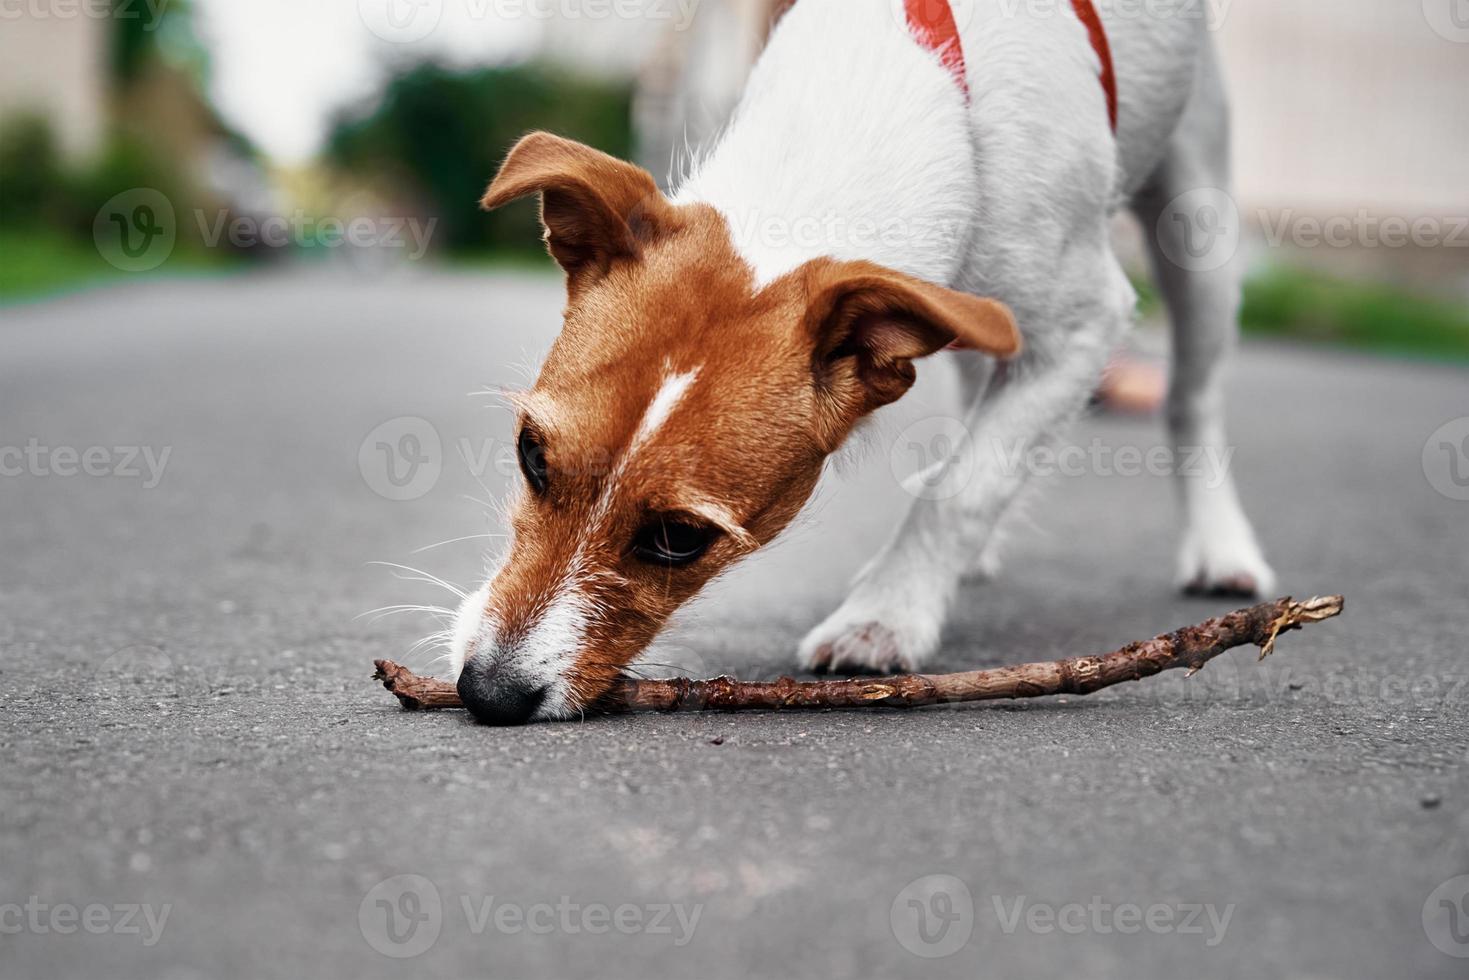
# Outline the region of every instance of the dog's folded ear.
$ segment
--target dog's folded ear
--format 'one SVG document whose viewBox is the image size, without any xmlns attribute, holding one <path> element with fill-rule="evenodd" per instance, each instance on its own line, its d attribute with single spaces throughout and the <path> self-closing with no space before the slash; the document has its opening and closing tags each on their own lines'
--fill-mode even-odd
<svg viewBox="0 0 1469 980">
<path fill-rule="evenodd" d="M 605 272 L 619 259 L 636 259 L 642 245 L 658 233 L 671 211 L 647 171 L 587 146 L 542 131 L 525 136 L 512 149 L 480 202 L 487 211 L 529 194 L 542 194 L 541 216 L 550 255 L 567 271 L 572 290 Z"/>
<path fill-rule="evenodd" d="M 799 272 L 804 277 L 807 302 L 804 330 L 813 350 L 813 367 L 819 387 L 851 425 L 862 415 L 897 399 L 911 387 L 917 375 L 912 361 L 952 345 L 980 350 L 998 357 L 1011 357 L 1021 350 L 1021 337 L 1011 310 L 1001 302 L 941 287 L 872 263 L 822 259 L 807 263 Z"/>
</svg>

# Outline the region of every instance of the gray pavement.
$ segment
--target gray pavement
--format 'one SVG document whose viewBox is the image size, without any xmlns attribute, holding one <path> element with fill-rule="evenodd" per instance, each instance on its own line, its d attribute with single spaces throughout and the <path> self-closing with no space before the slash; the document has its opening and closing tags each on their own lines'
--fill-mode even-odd
<svg viewBox="0 0 1469 980">
<path fill-rule="evenodd" d="M 33 448 L 19 475 L 0 476 L 0 970 L 7 978 L 464 977 L 1464 977 L 1469 947 L 1469 868 L 1468 504 L 1436 491 L 1455 475 L 1426 442 L 1440 424 L 1469 414 L 1469 371 L 1315 350 L 1247 345 L 1231 381 L 1236 473 L 1287 592 L 1347 594 L 1346 618 L 1287 638 L 1265 665 L 1237 650 L 1189 681 L 1174 675 L 1085 698 L 904 712 L 622 717 L 500 731 L 473 726 L 459 713 L 405 715 L 368 678 L 372 657 L 399 656 L 433 625 L 427 618 L 353 619 L 376 606 L 447 598 L 369 561 L 403 562 L 465 584 L 481 570 L 483 539 L 413 550 L 496 527 L 477 498 L 500 495 L 509 417 L 476 389 L 523 380 L 555 329 L 560 298 L 555 279 L 443 273 L 366 279 L 326 271 L 216 280 L 146 282 L 0 311 L 0 447 Z M 1230 603 L 1179 599 L 1169 590 L 1174 514 L 1166 478 L 1092 474 L 1052 479 L 1031 500 L 1001 580 L 967 589 L 938 666 L 950 669 L 1097 651 L 1207 617 Z M 889 448 L 909 422 L 949 410 L 949 369 L 933 364 L 918 391 L 884 418 L 790 537 L 728 579 L 677 625 L 657 656 L 693 672 L 776 676 L 904 505 Z M 1091 418 L 1074 435 L 1079 445 L 1152 447 L 1156 422 Z M 378 443 L 405 450 L 394 486 Z"/>
</svg>

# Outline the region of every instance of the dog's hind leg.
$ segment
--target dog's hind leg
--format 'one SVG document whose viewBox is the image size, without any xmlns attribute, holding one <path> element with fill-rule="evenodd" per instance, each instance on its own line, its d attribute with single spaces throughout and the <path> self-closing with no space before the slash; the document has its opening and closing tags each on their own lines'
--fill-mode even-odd
<svg viewBox="0 0 1469 980">
<path fill-rule="evenodd" d="M 1216 55 L 1211 49 L 1202 56 L 1193 97 L 1173 136 L 1167 155 L 1133 204 L 1150 246 L 1155 276 L 1171 320 L 1173 367 L 1167 418 L 1173 447 L 1183 524 L 1177 571 L 1179 583 L 1188 592 L 1249 595 L 1274 593 L 1275 581 L 1239 500 L 1228 465 L 1232 457 L 1225 434 L 1223 380 L 1225 363 L 1236 338 L 1241 291 L 1235 249 L 1238 243 L 1236 214 L 1230 196 L 1228 108 Z"/>
</svg>

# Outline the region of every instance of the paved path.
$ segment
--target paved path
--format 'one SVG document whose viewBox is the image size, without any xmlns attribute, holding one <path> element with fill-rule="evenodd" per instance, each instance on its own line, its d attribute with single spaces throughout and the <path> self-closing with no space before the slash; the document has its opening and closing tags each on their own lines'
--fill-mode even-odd
<svg viewBox="0 0 1469 980">
<path fill-rule="evenodd" d="M 410 617 L 371 625 L 353 616 L 387 603 L 445 598 L 368 561 L 407 562 L 463 584 L 479 573 L 481 541 L 414 548 L 494 528 L 471 498 L 500 493 L 508 416 L 472 390 L 521 379 L 554 330 L 560 294 L 554 280 L 457 275 L 369 280 L 319 274 L 133 285 L 6 311 L 0 326 L 0 447 L 32 448 L 21 475 L 0 480 L 0 975 L 17 978 L 724 977 L 1451 977 L 1465 969 L 1425 935 L 1425 905 L 1443 946 L 1469 954 L 1469 903 L 1455 948 L 1439 898 L 1463 899 L 1469 866 L 1468 504 L 1437 493 L 1422 468 L 1424 442 L 1440 423 L 1469 413 L 1469 373 L 1293 348 L 1247 347 L 1232 381 L 1237 474 L 1288 591 L 1347 593 L 1345 619 L 1289 638 L 1264 666 L 1241 650 L 1189 681 L 1174 676 L 1084 699 L 936 710 L 792 716 L 659 715 L 487 731 L 454 714 L 404 715 L 367 678 L 371 657 L 400 655 L 430 624 Z M 1226 604 L 1178 599 L 1169 590 L 1173 511 L 1166 479 L 1094 475 L 1054 479 L 1032 502 L 1001 581 L 969 591 L 938 666 L 952 668 L 1099 650 L 1203 618 Z M 774 676 L 903 506 L 887 447 L 908 422 L 945 409 L 950 379 L 934 366 L 789 539 L 727 581 L 665 642 L 662 657 L 694 670 Z M 402 422 L 368 433 L 405 415 L 427 420 L 443 449 L 400 491 L 388 483 L 376 442 L 414 449 Z M 1075 434 L 1079 445 L 1156 445 L 1155 423 L 1091 419 Z"/>
</svg>

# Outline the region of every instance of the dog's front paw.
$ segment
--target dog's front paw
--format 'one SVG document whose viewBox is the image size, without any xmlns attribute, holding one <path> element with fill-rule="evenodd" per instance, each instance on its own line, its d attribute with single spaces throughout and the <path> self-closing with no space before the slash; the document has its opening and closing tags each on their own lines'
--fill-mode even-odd
<svg viewBox="0 0 1469 980">
<path fill-rule="evenodd" d="M 887 674 L 912 672 L 918 669 L 938 645 L 939 631 L 937 624 L 915 622 L 912 615 L 894 615 L 891 610 L 881 611 L 851 600 L 806 635 L 799 648 L 799 662 L 802 669 L 815 673 Z"/>
<path fill-rule="evenodd" d="M 816 631 L 808 635 L 800 650 L 800 661 L 803 668 L 814 673 L 872 673 L 879 674 L 911 672 L 914 668 L 912 659 L 905 655 L 894 632 L 879 622 L 868 622 L 847 628 L 833 636 L 816 637 Z"/>
<path fill-rule="evenodd" d="M 1263 556 L 1252 535 L 1247 532 L 1206 542 L 1186 541 L 1181 551 L 1178 565 L 1177 582 L 1185 595 L 1196 596 L 1240 598 L 1267 598 L 1275 595 L 1276 575 Z"/>
</svg>

